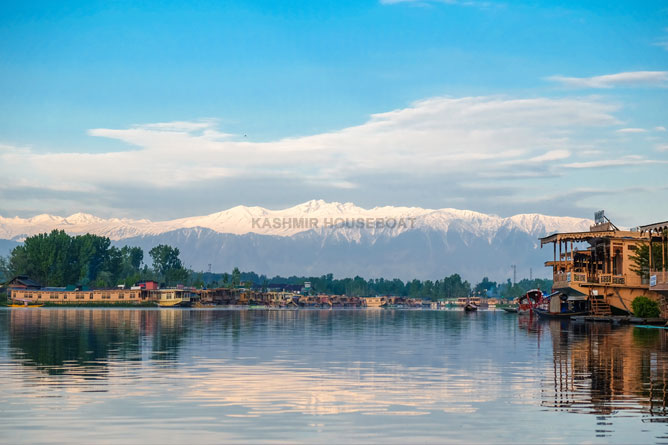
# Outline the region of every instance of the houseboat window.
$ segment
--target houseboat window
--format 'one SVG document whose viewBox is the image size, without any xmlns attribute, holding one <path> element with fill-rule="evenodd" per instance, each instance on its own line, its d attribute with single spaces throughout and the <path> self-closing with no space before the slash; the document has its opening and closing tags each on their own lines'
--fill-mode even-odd
<svg viewBox="0 0 668 445">
<path fill-rule="evenodd" d="M 89 298 L 89 299 L 93 299 L 94 297 L 93 293 L 90 293 Z"/>
<path fill-rule="evenodd" d="M 118 299 L 124 299 L 124 294 L 122 293 L 118 295 Z"/>
</svg>

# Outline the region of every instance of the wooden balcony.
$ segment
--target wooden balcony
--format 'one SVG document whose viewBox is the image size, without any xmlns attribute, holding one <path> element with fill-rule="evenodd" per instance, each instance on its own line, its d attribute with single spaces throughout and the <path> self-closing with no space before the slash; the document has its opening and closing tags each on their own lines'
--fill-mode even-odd
<svg viewBox="0 0 668 445">
<path fill-rule="evenodd" d="M 648 283 L 635 274 L 625 274 L 621 275 L 605 274 L 598 274 L 592 275 L 585 272 L 558 272 L 553 275 L 554 287 L 559 288 L 571 286 L 572 284 L 581 285 L 601 285 L 613 287 L 646 287 Z M 665 280 L 667 277 L 664 271 L 663 282 L 668 288 L 668 284 Z"/>
</svg>

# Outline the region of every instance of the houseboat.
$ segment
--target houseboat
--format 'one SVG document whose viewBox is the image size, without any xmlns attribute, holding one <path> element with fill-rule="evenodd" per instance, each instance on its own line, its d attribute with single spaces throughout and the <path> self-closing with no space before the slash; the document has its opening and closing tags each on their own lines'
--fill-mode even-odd
<svg viewBox="0 0 668 445">
<path fill-rule="evenodd" d="M 149 300 L 157 302 L 158 306 L 163 307 L 185 307 L 189 306 L 196 301 L 196 294 L 190 290 L 181 288 L 168 288 L 166 289 L 159 289 L 147 291 Z"/>
<path fill-rule="evenodd" d="M 363 298 L 364 306 L 368 308 L 378 308 L 383 307 L 387 305 L 388 299 L 385 297 L 381 297 L 377 296 L 375 297 L 369 297 Z"/>
<path fill-rule="evenodd" d="M 660 225 L 643 226 L 634 230 L 620 230 L 600 212 L 597 212 L 594 225 L 586 232 L 557 233 L 540 239 L 541 246 L 553 244 L 553 260 L 545 262 L 545 266 L 553 268 L 553 292 L 560 292 L 560 297 L 573 304 L 579 301 L 589 301 L 589 311 L 594 315 L 627 314 L 632 313 L 632 301 L 639 296 L 646 296 L 659 302 L 663 318 L 667 316 L 664 298 L 659 291 L 661 286 L 650 286 L 650 280 L 634 270 L 633 258 L 642 246 L 656 240 L 658 232 L 662 233 L 665 245 L 665 227 Z M 657 276 L 657 284 L 661 277 L 655 267 L 660 262 L 654 262 L 654 270 Z M 663 224 L 668 227 L 668 222 Z"/>
</svg>

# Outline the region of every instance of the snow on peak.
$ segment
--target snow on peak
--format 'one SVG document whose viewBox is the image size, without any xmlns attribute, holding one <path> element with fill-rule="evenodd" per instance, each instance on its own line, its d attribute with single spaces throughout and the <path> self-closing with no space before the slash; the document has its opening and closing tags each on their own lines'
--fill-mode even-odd
<svg viewBox="0 0 668 445">
<path fill-rule="evenodd" d="M 468 232 L 492 240 L 499 229 L 519 230 L 535 237 L 559 231 L 579 231 L 588 229 L 591 221 L 578 218 L 549 216 L 537 214 L 521 214 L 507 218 L 466 210 L 447 208 L 434 210 L 415 207 L 401 207 L 387 206 L 365 209 L 350 202 L 343 203 L 320 200 L 311 200 L 295 206 L 279 210 L 272 210 L 261 207 L 238 206 L 208 215 L 153 222 L 146 219 L 135 220 L 124 218 L 103 219 L 87 213 L 76 213 L 66 218 L 45 214 L 26 219 L 0 217 L 0 238 L 9 239 L 60 229 L 72 234 L 93 233 L 117 240 L 140 235 L 154 235 L 184 228 L 206 228 L 216 232 L 240 235 L 250 233 L 281 236 L 290 236 L 311 230 L 322 234 L 358 240 L 363 237 L 396 236 L 408 230 L 424 230 Z M 370 227 L 377 221 L 394 221 L 394 226 Z M 335 225 L 337 234 L 331 230 Z"/>
<path fill-rule="evenodd" d="M 77 225 L 75 224 L 85 224 L 98 223 L 104 220 L 102 219 L 90 214 L 84 213 L 79 212 L 71 215 L 63 220 L 69 224 Z"/>
</svg>

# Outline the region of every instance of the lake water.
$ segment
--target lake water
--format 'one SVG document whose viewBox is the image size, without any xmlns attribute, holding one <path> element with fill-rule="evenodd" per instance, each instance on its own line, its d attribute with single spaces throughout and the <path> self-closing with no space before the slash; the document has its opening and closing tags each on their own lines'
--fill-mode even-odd
<svg viewBox="0 0 668 445">
<path fill-rule="evenodd" d="M 667 411 L 668 343 L 665 330 L 556 321 L 547 322 L 497 311 L 468 314 L 456 311 L 402 310 L 290 310 L 70 309 L 0 309 L 0 435 L 2 442 L 171 443 L 268 442 L 514 442 L 668 443 Z"/>
</svg>

